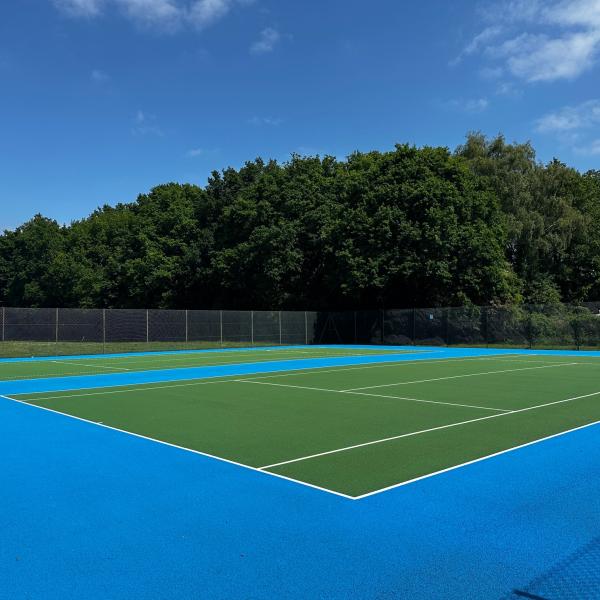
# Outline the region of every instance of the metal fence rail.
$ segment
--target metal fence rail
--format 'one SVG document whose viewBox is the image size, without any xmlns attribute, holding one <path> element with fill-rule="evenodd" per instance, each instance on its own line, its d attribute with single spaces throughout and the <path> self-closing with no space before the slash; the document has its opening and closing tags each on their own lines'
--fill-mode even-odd
<svg viewBox="0 0 600 600">
<path fill-rule="evenodd" d="M 422 345 L 444 345 L 569 348 L 600 347 L 600 302 L 574 306 L 561 304 L 543 305 L 520 305 L 501 307 L 466 307 L 314 312 L 304 311 L 264 311 L 28 308 L 0 307 L 0 356 L 13 356 L 55 353 L 104 352 L 150 348 L 162 349 L 188 347 L 251 345 L 354 344 Z"/>
</svg>

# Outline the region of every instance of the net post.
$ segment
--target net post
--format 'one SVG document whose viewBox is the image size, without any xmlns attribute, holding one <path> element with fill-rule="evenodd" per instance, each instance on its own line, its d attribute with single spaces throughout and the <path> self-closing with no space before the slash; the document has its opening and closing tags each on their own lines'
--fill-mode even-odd
<svg viewBox="0 0 600 600">
<path fill-rule="evenodd" d="M 185 311 L 185 339 L 186 345 L 189 341 L 189 327 L 188 314 L 189 312 L 187 308 Z"/>
<path fill-rule="evenodd" d="M 354 314 L 354 343 L 356 344 L 358 343 L 357 332 L 357 312 L 355 309 Z"/>
<path fill-rule="evenodd" d="M 279 344 L 281 347 L 282 343 L 282 315 L 281 311 L 278 312 L 279 322 Z"/>
<path fill-rule="evenodd" d="M 148 345 L 149 341 L 149 311 L 150 310 L 146 309 L 146 342 Z"/>
<path fill-rule="evenodd" d="M 102 334 L 103 354 L 106 354 L 106 308 L 102 309 L 102 322 L 103 320 L 102 326 L 103 332 L 102 330 Z"/>
<path fill-rule="evenodd" d="M 412 342 L 413 346 L 416 345 L 416 308 L 412 308 Z"/>
<path fill-rule="evenodd" d="M 2 310 L 2 342 L 6 341 L 5 340 L 5 308 L 3 305 Z"/>
<path fill-rule="evenodd" d="M 381 345 L 385 344 L 384 343 L 385 335 L 385 310 L 381 308 Z"/>
<path fill-rule="evenodd" d="M 220 345 L 223 346 L 223 310 L 220 310 Z"/>
<path fill-rule="evenodd" d="M 307 311 L 304 311 L 304 315 L 305 333 L 305 345 L 308 345 L 308 328 Z"/>
<path fill-rule="evenodd" d="M 254 346 L 254 311 L 252 310 L 250 311 L 251 321 L 251 346 Z"/>
<path fill-rule="evenodd" d="M 55 310 L 55 342 L 56 346 L 58 344 L 59 330 L 59 310 L 57 307 Z"/>
</svg>

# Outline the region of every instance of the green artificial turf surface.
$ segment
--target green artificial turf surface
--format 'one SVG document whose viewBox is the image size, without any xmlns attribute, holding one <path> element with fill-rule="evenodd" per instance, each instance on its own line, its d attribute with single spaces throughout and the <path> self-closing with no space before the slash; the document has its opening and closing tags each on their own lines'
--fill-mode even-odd
<svg viewBox="0 0 600 600">
<path fill-rule="evenodd" d="M 317 369 L 283 373 L 93 390 L 23 395 L 17 399 L 113 427 L 258 468 L 354 497 L 359 496 L 600 420 L 600 359 L 591 357 L 505 356 L 501 357 L 434 360 Z"/>
</svg>

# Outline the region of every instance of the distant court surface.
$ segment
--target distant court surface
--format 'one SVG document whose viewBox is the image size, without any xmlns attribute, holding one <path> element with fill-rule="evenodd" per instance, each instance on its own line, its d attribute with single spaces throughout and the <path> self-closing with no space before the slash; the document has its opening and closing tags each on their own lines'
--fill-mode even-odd
<svg viewBox="0 0 600 600">
<path fill-rule="evenodd" d="M 600 537 L 600 449 L 600 353 L 409 347 L 307 346 L 0 360 L 0 448 L 6 467 L 1 471 L 0 580 L 10 581 L 8 597 L 57 598 L 185 597 L 252 598 L 504 598 L 538 589 L 535 583 Z M 38 578 L 50 587 L 34 590 Z"/>
<path fill-rule="evenodd" d="M 197 367 L 274 362 L 284 360 L 363 356 L 387 354 L 405 354 L 408 350 L 394 349 L 317 347 L 303 346 L 301 347 L 276 347 L 236 349 L 153 352 L 134 354 L 94 355 L 81 357 L 75 356 L 0 359 L 0 381 L 40 378 L 135 372 L 171 369 L 180 369 Z"/>
</svg>

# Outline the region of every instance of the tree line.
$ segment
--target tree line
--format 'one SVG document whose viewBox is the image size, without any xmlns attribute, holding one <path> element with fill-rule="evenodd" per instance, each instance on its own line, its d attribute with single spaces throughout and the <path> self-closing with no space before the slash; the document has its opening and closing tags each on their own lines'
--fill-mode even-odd
<svg viewBox="0 0 600 600">
<path fill-rule="evenodd" d="M 0 235 L 0 303 L 8 306 L 47 307 L 282 309 L 326 309 L 576 302 L 600 299 L 600 171 L 580 172 L 556 160 L 542 165 L 530 143 L 508 143 L 501 135 L 491 139 L 474 132 L 456 149 L 399 145 L 389 152 L 354 153 L 347 158 L 293 156 L 284 164 L 256 159 L 239 168 L 213 172 L 205 187 L 173 183 L 158 186 L 130 203 L 101 207 L 88 217 L 65 226 L 39 214 L 18 228 Z"/>
</svg>

